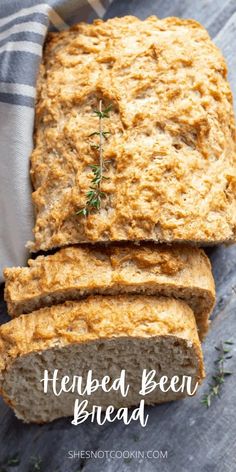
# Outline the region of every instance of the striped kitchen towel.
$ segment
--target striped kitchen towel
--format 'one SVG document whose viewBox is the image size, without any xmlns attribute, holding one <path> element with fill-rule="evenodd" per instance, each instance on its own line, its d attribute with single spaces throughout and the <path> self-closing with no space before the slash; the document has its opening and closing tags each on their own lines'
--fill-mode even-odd
<svg viewBox="0 0 236 472">
<path fill-rule="evenodd" d="M 31 200 L 31 188 L 29 174 L 29 159 L 32 149 L 32 139 L 34 120 L 35 87 L 38 70 L 42 54 L 42 49 L 47 30 L 55 31 L 62 30 L 80 21 L 91 21 L 97 17 L 103 17 L 112 0 L 47 0 L 43 3 L 36 0 L 0 0 L 0 180 L 0 207 L 1 211 L 0 226 L 0 281 L 2 281 L 2 270 L 4 266 L 24 265 L 28 256 L 25 246 L 26 242 L 32 238 L 32 228 L 34 224 L 33 212 Z"/>
</svg>

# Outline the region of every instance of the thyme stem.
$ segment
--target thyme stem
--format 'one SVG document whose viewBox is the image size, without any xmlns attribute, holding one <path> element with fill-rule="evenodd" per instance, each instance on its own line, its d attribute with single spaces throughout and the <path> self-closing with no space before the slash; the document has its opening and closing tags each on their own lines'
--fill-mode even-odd
<svg viewBox="0 0 236 472">
<path fill-rule="evenodd" d="M 100 189 L 103 176 L 103 150 L 102 146 L 103 144 L 102 125 L 102 100 L 100 100 L 99 103 L 99 113 L 100 111 L 99 118 L 99 151 L 100 169 L 100 180 L 98 183 L 98 188 Z"/>
<path fill-rule="evenodd" d="M 205 404 L 208 408 L 211 406 L 213 398 L 220 395 L 221 388 L 225 381 L 225 377 L 230 375 L 233 373 L 225 370 L 225 364 L 227 360 L 232 358 L 232 355 L 229 355 L 233 342 L 229 341 L 222 341 L 219 346 L 215 347 L 219 354 L 217 359 L 215 363 L 217 367 L 216 372 L 212 377 L 212 381 L 209 386 L 209 392 L 202 397 L 201 403 Z"/>
<path fill-rule="evenodd" d="M 98 116 L 99 120 L 99 131 L 95 131 L 90 134 L 89 137 L 95 136 L 99 136 L 99 144 L 92 144 L 91 146 L 94 150 L 98 152 L 99 156 L 99 164 L 90 165 L 93 174 L 92 183 L 87 193 L 86 192 L 87 200 L 85 206 L 77 211 L 76 214 L 77 215 L 87 216 L 93 211 L 99 210 L 101 206 L 101 200 L 105 198 L 105 194 L 101 188 L 102 182 L 104 179 L 108 180 L 108 177 L 104 176 L 104 166 L 105 162 L 103 156 L 103 142 L 107 139 L 110 132 L 103 130 L 102 121 L 105 118 L 109 118 L 109 113 L 111 109 L 111 105 L 110 105 L 102 111 L 102 100 L 99 100 L 99 106 L 98 110 L 94 110 L 94 113 Z"/>
</svg>

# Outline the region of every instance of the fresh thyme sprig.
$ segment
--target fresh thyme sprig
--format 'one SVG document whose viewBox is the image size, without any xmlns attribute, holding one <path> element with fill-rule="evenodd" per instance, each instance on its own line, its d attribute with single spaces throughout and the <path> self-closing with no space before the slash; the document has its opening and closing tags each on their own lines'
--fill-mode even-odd
<svg viewBox="0 0 236 472">
<path fill-rule="evenodd" d="M 232 358 L 232 355 L 230 355 L 231 348 L 229 347 L 233 345 L 233 342 L 229 341 L 221 341 L 220 346 L 215 347 L 219 354 L 217 359 L 215 363 L 217 367 L 215 375 L 212 376 L 212 381 L 209 385 L 209 389 L 208 393 L 203 396 L 201 403 L 205 404 L 208 408 L 211 406 L 213 398 L 220 396 L 221 388 L 225 381 L 225 377 L 231 375 L 232 372 L 225 370 L 225 364 L 227 360 Z"/>
<path fill-rule="evenodd" d="M 40 456 L 35 456 L 37 457 L 31 457 L 30 470 L 29 472 L 41 472 L 42 470 L 42 460 Z"/>
<path fill-rule="evenodd" d="M 113 105 L 110 105 L 102 111 L 102 99 L 99 102 L 99 109 L 93 112 L 98 116 L 99 120 L 99 131 L 92 132 L 88 137 L 99 136 L 99 144 L 92 144 L 91 147 L 95 149 L 99 152 L 99 164 L 94 164 L 90 166 L 93 174 L 92 183 L 86 195 L 87 198 L 85 206 L 77 211 L 76 214 L 79 215 L 88 216 L 92 211 L 96 211 L 100 209 L 101 205 L 101 201 L 106 197 L 105 193 L 101 190 L 102 181 L 109 179 L 103 174 L 106 169 L 106 164 L 110 161 L 104 161 L 103 154 L 103 141 L 107 139 L 110 132 L 108 131 L 104 131 L 102 127 L 102 120 L 105 118 L 109 118 L 109 113 Z"/>
<path fill-rule="evenodd" d="M 20 463 L 20 459 L 18 453 L 15 454 L 6 458 L 5 461 L 1 462 L 0 467 L 0 472 L 7 472 L 8 470 L 18 466 Z"/>
</svg>

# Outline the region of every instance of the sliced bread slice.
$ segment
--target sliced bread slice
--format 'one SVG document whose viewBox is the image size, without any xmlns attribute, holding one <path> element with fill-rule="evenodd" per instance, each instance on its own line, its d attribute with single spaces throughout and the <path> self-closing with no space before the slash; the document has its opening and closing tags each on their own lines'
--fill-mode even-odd
<svg viewBox="0 0 236 472">
<path fill-rule="evenodd" d="M 105 408 L 110 404 L 117 408 L 136 405 L 143 397 L 148 405 L 177 399 L 187 395 L 186 389 L 177 393 L 172 390 L 164 393 L 158 388 L 144 397 L 139 393 L 143 369 L 156 370 L 158 380 L 162 376 L 167 376 L 169 381 L 175 375 L 179 376 L 181 382 L 185 376 L 189 376 L 194 386 L 204 378 L 202 353 L 193 313 L 186 303 L 172 299 L 160 298 L 149 296 L 120 295 L 116 297 L 93 296 L 78 302 L 68 302 L 48 308 L 41 309 L 29 315 L 23 315 L 0 327 L 0 390 L 5 400 L 14 410 L 18 418 L 22 419 L 26 422 L 47 422 L 58 418 L 72 415 L 75 399 L 88 400 L 90 409 L 96 404 Z M 82 376 L 84 383 L 89 370 L 92 369 L 94 378 L 100 379 L 109 374 L 111 383 L 125 368 L 126 382 L 130 387 L 126 397 L 112 390 L 108 393 L 98 390 L 89 396 L 82 396 L 75 392 L 66 393 L 56 396 L 50 387 L 48 393 L 43 393 L 43 383 L 39 381 L 44 377 L 45 369 L 51 378 L 58 368 L 58 383 L 67 374 L 72 381 L 73 376 Z"/>
<path fill-rule="evenodd" d="M 80 298 L 90 294 L 144 293 L 151 295 L 158 295 L 183 299 L 187 302 L 195 314 L 201 338 L 206 334 L 209 323 L 208 319 L 215 303 L 215 291 L 210 262 L 203 250 L 197 248 L 185 246 L 145 245 L 139 246 L 131 245 L 121 246 L 111 246 L 106 248 L 96 247 L 69 247 L 61 250 L 50 256 L 40 256 L 34 260 L 29 260 L 29 268 L 7 268 L 4 272 L 6 282 L 5 289 L 5 297 L 10 315 L 14 317 L 24 313 L 28 313 L 39 308 L 68 300 Z"/>
</svg>

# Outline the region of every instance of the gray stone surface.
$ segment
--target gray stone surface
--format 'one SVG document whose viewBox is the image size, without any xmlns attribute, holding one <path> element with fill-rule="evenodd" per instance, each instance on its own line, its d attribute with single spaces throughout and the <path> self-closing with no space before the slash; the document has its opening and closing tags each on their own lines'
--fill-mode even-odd
<svg viewBox="0 0 236 472">
<path fill-rule="evenodd" d="M 236 372 L 227 379 L 222 391 L 221 398 L 216 400 L 211 408 L 207 410 L 199 401 L 208 388 L 208 383 L 214 370 L 214 362 L 217 353 L 214 348 L 221 340 L 234 339 L 236 330 L 236 273 L 235 269 L 236 247 L 218 247 L 207 250 L 212 262 L 217 288 L 217 304 L 212 317 L 211 329 L 203 347 L 208 378 L 199 390 L 195 397 L 174 403 L 148 408 L 149 420 L 147 427 L 142 429 L 136 422 L 127 427 L 121 423 L 107 424 L 101 427 L 88 423 L 77 427 L 71 426 L 69 420 L 60 420 L 48 425 L 25 425 L 16 419 L 10 409 L 1 400 L 0 405 L 0 461 L 18 452 L 21 460 L 20 465 L 14 468 L 8 468 L 9 471 L 22 472 L 38 471 L 45 472 L 147 472 L 236 472 L 236 466 L 236 387 Z M 230 80 L 235 94 L 236 64 L 236 0 L 200 0 L 196 2 L 185 0 L 131 0 L 116 0 L 107 13 L 107 17 L 131 14 L 144 18 L 152 14 L 162 17 L 172 15 L 195 18 L 206 26 L 218 45 L 223 50 L 228 63 Z M 115 450 L 144 451 L 157 450 L 168 451 L 168 459 L 134 459 L 130 461 L 122 459 L 98 459 L 74 460 L 66 458 L 69 450 Z M 32 456 L 39 456 L 42 461 L 41 467 L 35 468 L 30 464 Z M 0 317 L 3 322 L 7 320 L 5 306 L 2 301 Z M 236 352 L 234 358 L 228 362 L 231 370 L 235 370 Z"/>
</svg>

